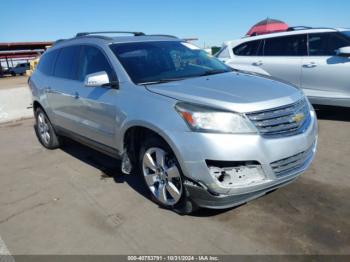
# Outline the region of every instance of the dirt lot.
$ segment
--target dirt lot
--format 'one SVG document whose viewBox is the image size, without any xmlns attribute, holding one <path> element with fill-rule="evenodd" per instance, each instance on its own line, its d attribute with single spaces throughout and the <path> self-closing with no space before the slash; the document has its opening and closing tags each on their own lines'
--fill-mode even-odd
<svg viewBox="0 0 350 262">
<path fill-rule="evenodd" d="M 7 76 L 0 78 L 0 90 L 5 89 L 21 87 L 26 86 L 27 84 L 28 77 L 26 76 L 14 76 L 16 77 L 10 76 Z"/>
<path fill-rule="evenodd" d="M 32 99 L 30 90 L 27 85 L 27 77 L 22 77 L 18 76 L 16 77 L 8 77 L 0 78 L 0 124 L 11 122 L 15 120 L 22 119 L 31 118 L 33 114 L 31 107 Z"/>
<path fill-rule="evenodd" d="M 0 243 L 3 239 L 12 254 L 196 254 L 350 254 L 350 110 L 334 110 L 327 108 L 319 111 L 320 125 L 318 154 L 312 166 L 302 177 L 292 184 L 266 196 L 234 209 L 220 211 L 202 210 L 190 216 L 181 216 L 158 207 L 147 198 L 137 176 L 123 176 L 118 171 L 119 162 L 73 142 L 69 142 L 61 149 L 50 151 L 46 150 L 38 143 L 33 130 L 33 120 L 26 120 L 0 126 Z"/>
</svg>

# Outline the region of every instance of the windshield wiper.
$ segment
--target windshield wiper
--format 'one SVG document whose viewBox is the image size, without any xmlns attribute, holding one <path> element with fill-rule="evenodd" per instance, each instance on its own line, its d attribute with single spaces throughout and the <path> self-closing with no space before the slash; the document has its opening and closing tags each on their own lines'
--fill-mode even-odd
<svg viewBox="0 0 350 262">
<path fill-rule="evenodd" d="M 203 73 L 199 75 L 195 75 L 186 77 L 178 78 L 168 78 L 160 79 L 155 81 L 143 82 L 137 84 L 140 85 L 154 85 L 159 84 L 166 83 L 174 81 L 180 81 L 185 79 L 192 78 L 196 77 L 213 75 L 218 74 L 231 72 L 236 70 L 232 69 L 227 69 L 229 70 L 220 69 L 214 69 L 212 70 L 208 70 Z"/>
<path fill-rule="evenodd" d="M 220 69 L 221 70 L 215 69 L 213 70 L 208 70 L 201 74 L 200 76 L 206 76 L 218 74 L 230 72 L 231 71 Z"/>
<path fill-rule="evenodd" d="M 168 78 L 166 79 L 162 79 L 154 81 L 145 82 L 137 83 L 140 85 L 152 85 L 166 83 L 170 82 L 183 80 L 185 78 Z"/>
</svg>

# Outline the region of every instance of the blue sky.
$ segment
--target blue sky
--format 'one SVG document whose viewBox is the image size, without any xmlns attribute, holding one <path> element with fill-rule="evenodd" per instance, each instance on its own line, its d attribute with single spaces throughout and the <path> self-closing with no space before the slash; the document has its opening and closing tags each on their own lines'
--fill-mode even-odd
<svg viewBox="0 0 350 262">
<path fill-rule="evenodd" d="M 70 37 L 80 31 L 109 30 L 128 30 L 143 31 L 147 33 L 157 33 L 172 34 L 182 37 L 197 37 L 201 40 L 197 44 L 201 46 L 205 45 L 219 45 L 226 40 L 242 37 L 253 24 L 267 17 L 284 20 L 291 25 L 325 26 L 332 27 L 350 27 L 349 11 L 350 7 L 350 0 L 289 0 L 285 1 L 279 0 L 185 0 L 104 0 L 34 0 L 30 1 L 14 0 L 1 0 L 0 31 L 0 42 L 25 41 L 36 41 L 53 40 Z"/>
</svg>

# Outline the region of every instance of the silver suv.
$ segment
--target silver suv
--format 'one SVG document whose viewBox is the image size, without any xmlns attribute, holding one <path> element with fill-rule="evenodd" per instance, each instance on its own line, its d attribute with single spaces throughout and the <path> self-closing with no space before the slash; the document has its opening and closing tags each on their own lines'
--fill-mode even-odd
<svg viewBox="0 0 350 262">
<path fill-rule="evenodd" d="M 154 201 L 163 207 L 172 209 L 183 214 L 189 213 L 198 207 L 217 208 L 229 208 L 256 198 L 293 181 L 310 165 L 316 150 L 317 138 L 317 122 L 315 112 L 307 99 L 299 89 L 270 79 L 234 71 L 196 46 L 175 37 L 137 33 L 131 36 L 108 37 L 104 34 L 81 33 L 72 39 L 59 41 L 43 55 L 37 68 L 29 81 L 32 92 L 38 138 L 45 148 L 54 149 L 60 145 L 61 137 L 70 137 L 109 155 L 122 160 L 122 171 L 127 174 L 136 170 L 147 187 Z"/>
<path fill-rule="evenodd" d="M 287 30 L 289 31 L 244 38 L 237 40 L 225 42 L 222 49 L 216 56 L 233 68 L 270 76 L 289 82 L 301 88 L 313 104 L 332 105 L 350 107 L 350 83 L 349 79 L 350 63 L 350 29 L 313 28 L 307 27 L 292 27 Z"/>
</svg>

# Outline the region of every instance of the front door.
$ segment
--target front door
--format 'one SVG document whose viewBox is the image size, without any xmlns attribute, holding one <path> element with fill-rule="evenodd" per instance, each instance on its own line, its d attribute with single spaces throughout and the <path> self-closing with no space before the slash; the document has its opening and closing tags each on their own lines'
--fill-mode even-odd
<svg viewBox="0 0 350 262">
<path fill-rule="evenodd" d="M 95 142 L 112 147 L 115 143 L 116 112 L 118 103 L 118 97 L 119 90 L 110 88 L 109 86 L 103 87 L 86 87 L 84 84 L 85 77 L 90 74 L 105 71 L 108 75 L 111 81 L 115 79 L 115 74 L 107 58 L 99 48 L 86 45 L 82 47 L 78 72 L 79 90 L 78 88 L 77 97 L 74 109 L 81 120 L 80 125 L 80 130 L 79 134 Z"/>
<path fill-rule="evenodd" d="M 320 102 L 324 99 L 326 104 L 328 99 L 350 99 L 350 83 L 349 79 L 350 65 L 350 59 L 346 57 L 337 56 L 337 50 L 342 47 L 350 46 L 350 40 L 342 36 L 338 33 L 327 33 L 309 34 L 309 56 L 303 58 L 302 67 L 302 87 L 306 95 L 312 99 L 322 99 L 314 102 Z"/>
</svg>

